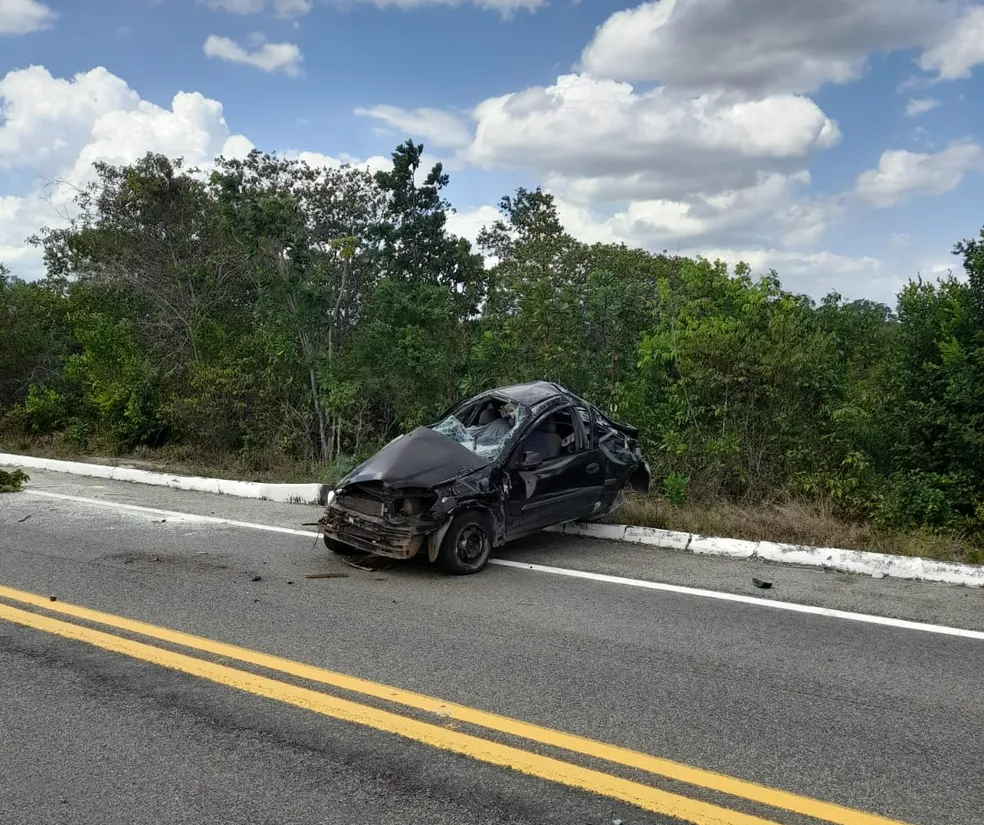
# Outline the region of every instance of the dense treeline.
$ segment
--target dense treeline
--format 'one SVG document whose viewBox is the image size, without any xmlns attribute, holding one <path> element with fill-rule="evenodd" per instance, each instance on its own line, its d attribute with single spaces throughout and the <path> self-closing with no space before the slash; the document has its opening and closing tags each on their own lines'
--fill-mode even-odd
<svg viewBox="0 0 984 825">
<path fill-rule="evenodd" d="M 335 474 L 400 431 L 434 419 L 456 396 L 492 385 L 542 378 L 558 381 L 641 428 L 659 491 L 672 500 L 721 498 L 749 501 L 792 495 L 829 501 L 844 514 L 903 529 L 921 527 L 979 537 L 984 531 L 984 236 L 956 244 L 968 278 L 906 285 L 895 308 L 828 295 L 820 304 L 783 290 L 775 273 L 756 280 L 746 268 L 651 253 L 622 246 L 581 243 L 565 232 L 549 194 L 521 189 L 501 202 L 501 219 L 481 233 L 478 251 L 446 230 L 445 173 L 420 168 L 421 146 L 408 142 L 394 151 L 392 169 L 375 175 L 356 168 L 314 169 L 301 162 L 255 152 L 244 160 L 223 160 L 207 175 L 155 154 L 129 166 L 97 165 L 98 182 L 78 196 L 79 216 L 68 229 L 45 230 L 33 241 L 44 250 L 48 278 L 36 284 L 0 277 L 0 431 L 3 437 L 52 441 L 80 452 L 178 445 L 203 460 L 233 457 L 256 469 L 294 459 L 320 475 Z"/>
</svg>

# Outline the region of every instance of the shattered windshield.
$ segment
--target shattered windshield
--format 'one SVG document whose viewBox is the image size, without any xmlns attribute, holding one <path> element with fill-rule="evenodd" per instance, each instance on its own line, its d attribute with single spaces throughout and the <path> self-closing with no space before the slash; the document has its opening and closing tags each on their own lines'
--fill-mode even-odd
<svg viewBox="0 0 984 825">
<path fill-rule="evenodd" d="M 456 415 L 450 415 L 434 426 L 434 430 L 456 441 L 490 463 L 498 456 L 527 417 L 527 411 L 524 407 L 508 404 L 501 407 L 491 420 L 466 427 Z"/>
</svg>

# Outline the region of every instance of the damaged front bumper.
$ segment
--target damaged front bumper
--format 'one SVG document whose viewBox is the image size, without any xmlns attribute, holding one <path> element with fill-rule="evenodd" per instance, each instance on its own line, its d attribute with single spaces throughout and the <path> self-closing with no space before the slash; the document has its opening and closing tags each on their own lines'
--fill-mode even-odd
<svg viewBox="0 0 984 825">
<path fill-rule="evenodd" d="M 443 523 L 420 519 L 402 519 L 397 521 L 369 516 L 347 510 L 331 502 L 318 523 L 325 537 L 362 551 L 391 558 L 404 560 L 414 557 L 422 547 L 427 536 L 440 529 Z"/>
</svg>

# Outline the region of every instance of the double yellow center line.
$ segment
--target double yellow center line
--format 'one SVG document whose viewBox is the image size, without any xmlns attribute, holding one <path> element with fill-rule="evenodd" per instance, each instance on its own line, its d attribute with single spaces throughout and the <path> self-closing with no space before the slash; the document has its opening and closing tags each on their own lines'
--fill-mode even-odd
<svg viewBox="0 0 984 825">
<path fill-rule="evenodd" d="M 436 715 L 445 723 L 435 724 L 247 671 L 5 604 L 0 601 L 0 620 L 67 638 L 350 723 L 358 724 L 545 780 L 625 802 L 649 811 L 699 825 L 775 825 L 772 821 L 502 743 L 450 729 L 444 725 L 451 720 L 624 767 L 641 770 L 666 779 L 838 825 L 905 825 L 898 821 L 789 793 L 627 749 L 359 678 L 170 629 L 0 586 L 0 599 L 234 661 Z"/>
</svg>

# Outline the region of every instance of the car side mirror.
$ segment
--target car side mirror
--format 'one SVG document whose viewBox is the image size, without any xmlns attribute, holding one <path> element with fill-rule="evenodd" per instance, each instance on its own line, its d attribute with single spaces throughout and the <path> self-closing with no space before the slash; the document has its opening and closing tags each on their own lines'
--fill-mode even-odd
<svg viewBox="0 0 984 825">
<path fill-rule="evenodd" d="M 534 470 L 540 467 L 543 463 L 543 458 L 538 452 L 532 451 L 525 451 L 520 462 L 520 469 L 525 470 Z"/>
</svg>

